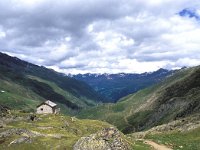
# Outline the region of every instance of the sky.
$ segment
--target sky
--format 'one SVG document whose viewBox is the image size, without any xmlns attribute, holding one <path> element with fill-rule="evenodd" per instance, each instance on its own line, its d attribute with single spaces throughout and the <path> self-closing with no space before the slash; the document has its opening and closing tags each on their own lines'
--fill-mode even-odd
<svg viewBox="0 0 200 150">
<path fill-rule="evenodd" d="M 155 71 L 160 68 L 171 69 L 200 65 L 200 0 L 104 0 L 12 0 L 0 0 L 0 51 L 38 65 L 46 66 L 60 72 L 73 74 L 82 73 L 138 73 Z"/>
</svg>

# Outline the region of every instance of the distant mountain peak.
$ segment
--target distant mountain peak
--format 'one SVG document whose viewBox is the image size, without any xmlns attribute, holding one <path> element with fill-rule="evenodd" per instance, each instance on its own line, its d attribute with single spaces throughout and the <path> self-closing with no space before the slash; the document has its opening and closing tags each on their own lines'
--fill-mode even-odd
<svg viewBox="0 0 200 150">
<path fill-rule="evenodd" d="M 87 83 L 92 87 L 98 92 L 99 92 L 108 99 L 110 99 L 109 103 L 114 101 L 114 102 L 118 100 L 122 97 L 127 95 L 131 93 L 137 92 L 138 90 L 142 89 L 159 82 L 166 77 L 172 74 L 174 72 L 171 70 L 169 70 L 161 68 L 156 71 L 152 72 L 147 72 L 139 74 L 133 73 L 123 73 L 110 74 L 106 73 L 100 74 L 92 74 L 92 73 L 73 75 L 75 79 L 83 81 Z"/>
</svg>

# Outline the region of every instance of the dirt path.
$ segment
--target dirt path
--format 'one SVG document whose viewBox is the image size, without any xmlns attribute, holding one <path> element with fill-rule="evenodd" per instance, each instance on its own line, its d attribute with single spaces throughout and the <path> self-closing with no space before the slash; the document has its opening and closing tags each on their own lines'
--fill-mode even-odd
<svg viewBox="0 0 200 150">
<path fill-rule="evenodd" d="M 151 146 L 156 150 L 174 150 L 164 145 L 161 145 L 149 140 L 145 140 L 144 143 L 150 145 Z"/>
</svg>

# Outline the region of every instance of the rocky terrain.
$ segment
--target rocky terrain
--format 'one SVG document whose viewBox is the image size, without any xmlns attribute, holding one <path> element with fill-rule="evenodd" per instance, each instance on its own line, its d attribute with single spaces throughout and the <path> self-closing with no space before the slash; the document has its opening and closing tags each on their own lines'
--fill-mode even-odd
<svg viewBox="0 0 200 150">
<path fill-rule="evenodd" d="M 178 132 L 183 133 L 195 130 L 196 129 L 200 128 L 200 116 L 198 115 L 192 115 L 194 116 L 187 117 L 183 119 L 179 119 L 162 125 L 156 126 L 146 131 L 137 132 L 130 134 L 130 135 L 136 139 L 142 139 L 149 135 L 150 134 L 168 133 L 173 132 Z"/>
<path fill-rule="evenodd" d="M 110 128 L 106 128 L 94 134 L 90 135 L 86 137 L 83 137 L 77 141 L 73 148 L 73 150 L 129 150 L 132 148 L 128 145 L 130 144 L 122 137 L 123 135 L 116 129 L 112 127 Z"/>
<path fill-rule="evenodd" d="M 194 116 L 187 117 L 183 119 L 178 119 L 174 121 L 162 125 L 156 126 L 148 130 L 139 132 L 136 132 L 126 135 L 128 138 L 132 140 L 132 142 L 136 143 L 138 142 L 150 145 L 151 148 L 157 150 L 199 150 L 200 144 L 200 137 L 199 133 L 200 129 L 200 116 L 198 115 L 192 115 Z"/>
<path fill-rule="evenodd" d="M 9 114 L 5 114 L 4 117 L 1 117 L 1 121 L 0 134 L 0 149 L 18 150 L 25 149 L 58 149 L 90 150 L 96 150 L 98 146 L 100 149 L 104 150 L 110 149 L 127 150 L 131 149 L 131 142 L 128 142 L 126 136 L 124 135 L 110 124 L 104 122 L 92 120 L 80 120 L 74 117 L 70 117 L 62 115 L 39 115 L 24 113 L 17 111 L 12 110 Z"/>
<path fill-rule="evenodd" d="M 146 131 L 133 133 L 126 135 L 122 133 L 115 127 L 105 122 L 94 120 L 81 120 L 76 118 L 63 115 L 53 115 L 49 114 L 39 115 L 31 113 L 26 113 L 10 110 L 5 112 L 1 118 L 1 123 L 5 125 L 0 127 L 0 149 L 18 150 L 25 149 L 43 149 L 45 150 L 54 149 L 61 150 L 59 149 L 76 150 L 132 150 L 130 149 L 139 150 L 151 150 L 155 149 L 164 150 L 168 150 L 172 149 L 177 150 L 183 149 L 184 150 L 198 150 L 200 138 L 199 134 L 200 128 L 200 121 L 199 115 L 194 115 L 191 117 L 187 117 L 183 119 L 178 119 L 169 123 L 154 127 Z"/>
</svg>

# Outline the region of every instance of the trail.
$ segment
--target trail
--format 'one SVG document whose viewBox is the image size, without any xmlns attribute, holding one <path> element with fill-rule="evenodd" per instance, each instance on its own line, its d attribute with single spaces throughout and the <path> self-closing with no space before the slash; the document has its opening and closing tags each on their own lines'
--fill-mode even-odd
<svg viewBox="0 0 200 150">
<path fill-rule="evenodd" d="M 149 140 L 145 140 L 144 143 L 150 145 L 151 146 L 156 150 L 174 150 L 164 145 L 161 145 Z"/>
</svg>

